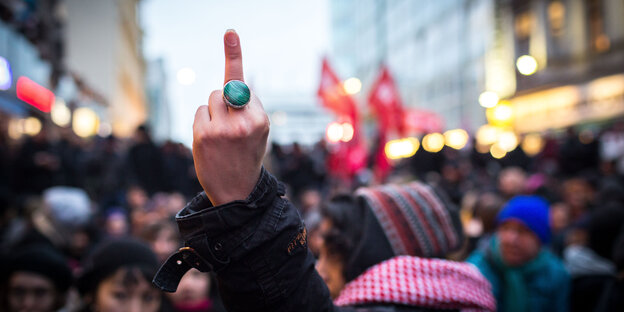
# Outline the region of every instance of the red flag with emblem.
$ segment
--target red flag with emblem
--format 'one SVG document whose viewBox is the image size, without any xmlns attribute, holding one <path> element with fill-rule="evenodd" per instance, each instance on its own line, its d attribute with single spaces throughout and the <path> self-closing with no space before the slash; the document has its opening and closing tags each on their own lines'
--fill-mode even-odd
<svg viewBox="0 0 624 312">
<path fill-rule="evenodd" d="M 386 66 L 383 66 L 381 75 L 371 88 L 371 92 L 369 95 L 368 101 L 373 113 L 377 116 L 379 124 L 379 132 L 388 132 L 395 131 L 397 135 L 402 137 L 406 135 L 403 119 L 404 112 L 399 93 L 396 87 L 393 79 L 389 71 Z"/>
<path fill-rule="evenodd" d="M 368 99 L 369 105 L 373 114 L 377 117 L 378 123 L 378 143 L 375 158 L 375 163 L 374 174 L 379 182 L 383 182 L 389 173 L 391 169 L 390 163 L 385 154 L 385 145 L 390 137 L 390 133 L 394 132 L 397 136 L 402 137 L 406 136 L 406 129 L 404 121 L 404 112 L 399 94 L 394 81 L 387 67 L 383 65 L 381 74 L 376 82 L 372 86 Z"/>
</svg>

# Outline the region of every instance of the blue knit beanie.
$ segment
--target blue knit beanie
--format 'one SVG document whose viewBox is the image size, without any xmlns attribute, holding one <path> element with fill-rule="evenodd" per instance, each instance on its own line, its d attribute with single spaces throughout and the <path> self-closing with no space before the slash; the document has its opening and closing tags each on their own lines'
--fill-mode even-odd
<svg viewBox="0 0 624 312">
<path fill-rule="evenodd" d="M 534 232 L 539 238 L 542 244 L 547 244 L 550 240 L 551 234 L 549 218 L 549 205 L 542 197 L 536 196 L 515 196 L 507 203 L 497 217 L 497 224 L 499 225 L 509 220 L 516 220 L 521 222 Z"/>
</svg>

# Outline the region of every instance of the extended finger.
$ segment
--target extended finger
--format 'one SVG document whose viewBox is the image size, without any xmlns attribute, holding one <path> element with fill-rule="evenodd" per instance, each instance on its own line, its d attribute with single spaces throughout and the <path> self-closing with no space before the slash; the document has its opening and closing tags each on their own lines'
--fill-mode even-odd
<svg viewBox="0 0 624 312">
<path fill-rule="evenodd" d="M 224 84 L 231 80 L 237 80 L 244 81 L 243 73 L 242 56 L 241 48 L 240 43 L 240 39 L 237 33 L 233 30 L 227 30 L 224 36 L 225 67 L 225 75 Z"/>
</svg>

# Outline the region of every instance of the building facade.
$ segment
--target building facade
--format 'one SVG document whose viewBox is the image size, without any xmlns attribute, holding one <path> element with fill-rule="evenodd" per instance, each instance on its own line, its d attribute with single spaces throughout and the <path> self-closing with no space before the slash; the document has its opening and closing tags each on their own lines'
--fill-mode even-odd
<svg viewBox="0 0 624 312">
<path fill-rule="evenodd" d="M 624 116 L 624 18 L 624 2 L 620 0 L 573 0 L 527 1 L 514 0 L 505 3 L 513 14 L 514 29 L 513 34 L 516 58 L 522 55 L 532 55 L 537 61 L 538 68 L 535 74 L 527 76 L 517 73 L 517 93 L 510 98 L 514 111 L 514 127 L 518 133 L 539 132 L 549 129 L 558 129 L 580 124 L 601 122 Z"/>
<path fill-rule="evenodd" d="M 167 76 L 164 61 L 162 58 L 147 62 L 146 81 L 146 92 L 148 103 L 148 122 L 154 140 L 158 142 L 163 142 L 171 137 L 171 115 L 167 93 Z"/>
<path fill-rule="evenodd" d="M 142 52 L 142 32 L 139 22 L 139 0 L 113 0 L 109 1 L 87 0 L 65 0 L 65 6 L 67 13 L 66 38 L 66 61 L 68 69 L 75 75 L 92 87 L 94 91 L 103 97 L 104 104 L 107 108 L 106 115 L 102 118 L 110 121 L 113 133 L 122 137 L 126 137 L 132 134 L 136 128 L 147 120 L 148 116 L 144 79 L 146 67 Z"/>
<path fill-rule="evenodd" d="M 447 129 L 459 127 L 473 131 L 486 122 L 485 109 L 478 104 L 479 95 L 485 91 L 495 92 L 501 100 L 509 100 L 513 109 L 513 128 L 518 133 L 536 132 L 566 127 L 580 123 L 610 119 L 624 114 L 624 43 L 624 2 L 620 0 L 463 0 L 421 1 L 398 0 L 337 0 L 331 2 L 332 16 L 333 50 L 332 59 L 340 75 L 344 77 L 354 76 L 361 79 L 364 87 L 359 96 L 360 105 L 365 106 L 366 96 L 382 64 L 388 65 L 398 85 L 405 106 L 434 111 L 442 117 Z M 521 74 L 516 67 L 516 61 L 523 55 L 531 56 L 537 63 L 537 73 L 527 76 Z"/>
<path fill-rule="evenodd" d="M 5 112 L 15 116 L 26 116 L 37 111 L 24 103 L 18 100 L 16 96 L 16 83 L 19 77 L 27 77 L 43 87 L 54 90 L 63 72 L 63 54 L 64 50 L 62 14 L 57 10 L 58 1 L 45 1 L 31 2 L 16 0 L 0 1 L 0 56 L 4 59 L 0 77 L 4 85 L 0 90 L 0 106 Z"/>
<path fill-rule="evenodd" d="M 494 18 L 495 2 L 491 0 L 451 0 L 429 1 L 391 0 L 370 0 L 358 1 L 331 1 L 332 16 L 333 50 L 332 58 L 340 75 L 357 77 L 362 80 L 363 86 L 359 102 L 363 107 L 370 87 L 377 76 L 381 65 L 386 64 L 393 75 L 401 93 L 404 106 L 428 110 L 439 113 L 448 129 L 460 127 L 474 129 L 485 122 L 484 109 L 478 105 L 478 96 L 487 89 L 486 64 L 493 48 L 494 36 Z"/>
</svg>

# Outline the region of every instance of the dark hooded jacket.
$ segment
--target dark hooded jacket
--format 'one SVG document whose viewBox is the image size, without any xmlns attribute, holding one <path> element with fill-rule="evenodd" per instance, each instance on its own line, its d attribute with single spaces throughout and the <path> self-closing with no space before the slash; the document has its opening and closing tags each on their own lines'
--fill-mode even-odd
<svg viewBox="0 0 624 312">
<path fill-rule="evenodd" d="M 227 311 L 433 311 L 426 308 L 398 303 L 378 302 L 336 307 L 330 297 L 328 289 L 314 268 L 314 258 L 307 248 L 306 229 L 296 208 L 283 197 L 286 188 L 263 168 L 261 175 L 254 189 L 247 199 L 236 201 L 213 207 L 205 193 L 201 193 L 177 214 L 176 218 L 185 246 L 170 257 L 155 276 L 154 284 L 165 291 L 175 291 L 182 275 L 192 267 L 204 272 L 214 271 L 217 275 L 219 290 Z M 373 234 L 380 230 L 366 210 L 363 210 L 366 230 L 361 240 L 368 243 L 356 246 L 361 256 L 346 265 L 351 268 L 347 274 L 356 277 L 371 266 L 393 257 L 392 248 L 388 248 L 388 242 L 379 239 L 380 235 Z M 374 250 L 366 247 L 370 242 L 379 247 Z"/>
</svg>

